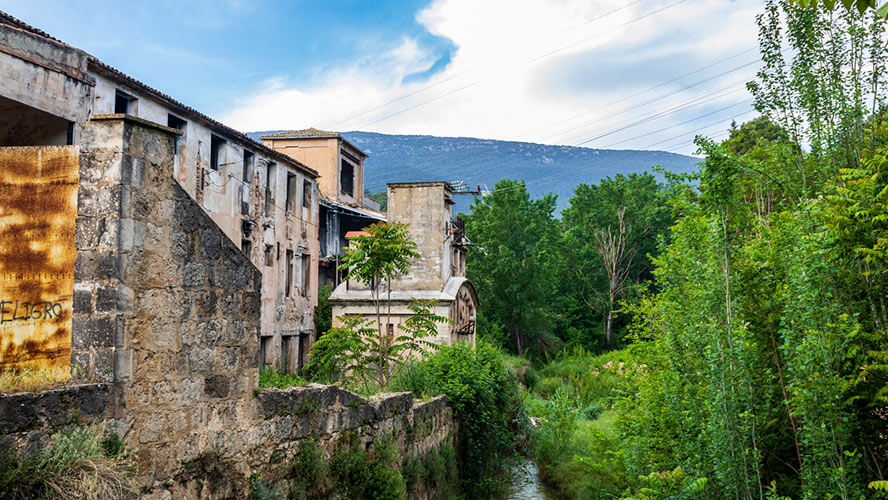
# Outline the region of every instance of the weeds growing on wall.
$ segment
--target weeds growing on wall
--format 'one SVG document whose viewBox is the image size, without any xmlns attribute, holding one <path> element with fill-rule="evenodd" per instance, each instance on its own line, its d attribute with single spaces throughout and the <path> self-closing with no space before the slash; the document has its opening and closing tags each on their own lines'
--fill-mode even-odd
<svg viewBox="0 0 888 500">
<path fill-rule="evenodd" d="M 0 498 L 12 500 L 41 498 L 46 499 L 70 499 L 115 500 L 137 498 L 137 486 L 134 479 L 134 469 L 125 449 L 115 435 L 105 437 L 103 427 L 94 425 L 76 428 L 55 435 L 51 444 L 47 449 L 29 453 L 9 441 L 0 448 Z"/>
<path fill-rule="evenodd" d="M 405 460 L 401 467 L 401 473 L 405 481 L 407 493 L 412 494 L 424 487 L 426 490 L 436 492 L 438 498 L 446 499 L 459 498 L 460 482 L 457 457 L 457 453 L 454 447 L 448 444 L 438 450 L 432 450 L 424 456 L 412 457 Z"/>
<path fill-rule="evenodd" d="M 270 388 L 285 389 L 304 385 L 308 382 L 300 376 L 284 372 L 273 367 L 269 367 L 260 369 L 259 378 L 259 388 Z"/>
<path fill-rule="evenodd" d="M 348 435 L 345 440 L 347 445 L 332 455 L 329 462 L 329 469 L 334 485 L 335 491 L 343 498 L 354 500 L 400 500 L 406 496 L 404 479 L 397 467 L 399 460 L 397 451 L 391 439 L 378 438 L 370 450 L 364 451 L 361 447 L 361 440 L 355 435 Z"/>
<path fill-rule="evenodd" d="M 36 367 L 22 366 L 13 368 L 0 369 L 0 393 L 31 392 L 52 389 L 65 385 L 71 377 L 69 366 L 45 367 Z"/>
</svg>

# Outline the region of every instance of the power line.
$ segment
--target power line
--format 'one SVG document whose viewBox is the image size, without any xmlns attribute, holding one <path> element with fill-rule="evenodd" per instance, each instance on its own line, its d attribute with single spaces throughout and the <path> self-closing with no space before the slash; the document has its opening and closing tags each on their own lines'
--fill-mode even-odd
<svg viewBox="0 0 888 500">
<path fill-rule="evenodd" d="M 688 100 L 664 111 L 656 112 L 643 118 L 637 120 L 628 124 L 577 143 L 575 145 L 579 146 L 590 142 L 613 134 L 625 130 L 661 117 L 721 98 L 745 89 L 742 87 L 711 97 L 709 97 L 723 91 L 725 88 L 703 95 L 709 99 L 699 97 Z"/>
<path fill-rule="evenodd" d="M 723 123 L 723 119 L 688 132 L 685 132 L 676 136 L 663 140 L 654 143 L 646 146 L 641 149 L 647 149 L 660 144 L 684 137 L 690 134 L 696 134 L 696 133 L 716 125 Z M 734 115 L 734 119 L 744 116 L 757 111 L 753 109 L 735 116 Z"/>
<path fill-rule="evenodd" d="M 452 80 L 472 72 L 473 70 L 464 71 L 425 86 L 417 90 L 413 91 L 374 107 L 364 110 L 324 127 L 327 129 L 335 127 L 340 124 L 347 122 L 353 119 L 367 114 L 403 100 Z M 563 32 L 569 32 L 632 6 L 645 0 L 637 0 L 628 4 L 600 15 L 584 22 L 562 31 Z"/>
<path fill-rule="evenodd" d="M 696 82 L 680 89 L 675 90 L 665 94 L 657 96 L 619 111 L 603 117 L 599 117 L 568 128 L 542 138 L 541 140 L 546 140 L 566 134 L 568 132 L 594 124 L 635 109 L 640 108 L 652 103 L 697 87 L 703 84 L 722 77 L 748 67 L 758 63 L 760 59 L 755 60 L 741 65 Z"/>
<path fill-rule="evenodd" d="M 567 49 L 583 43 L 629 25 L 661 12 L 685 2 L 689 0 L 679 0 L 666 6 L 631 20 L 607 30 L 573 43 L 561 47 L 557 49 L 519 64 L 508 70 L 513 70 L 563 51 Z M 432 98 L 397 112 L 388 115 L 360 126 L 362 129 L 401 114 L 412 110 L 479 84 L 491 78 L 489 74 L 485 77 L 463 86 Z"/>
<path fill-rule="evenodd" d="M 619 141 L 605 146 L 601 149 L 608 149 L 613 146 L 665 131 L 675 127 L 689 123 L 740 105 L 752 103 L 754 99 L 748 99 L 719 109 L 673 125 L 637 136 Z"/>
<path fill-rule="evenodd" d="M 519 135 L 512 138 L 514 140 L 524 136 L 533 134 L 553 126 L 558 125 L 593 112 L 612 106 L 674 82 L 689 76 L 718 65 L 722 63 L 745 54 L 756 49 L 750 48 L 720 60 L 674 78 L 615 101 L 610 102 L 606 105 L 588 110 L 583 112 L 525 133 Z"/>
</svg>

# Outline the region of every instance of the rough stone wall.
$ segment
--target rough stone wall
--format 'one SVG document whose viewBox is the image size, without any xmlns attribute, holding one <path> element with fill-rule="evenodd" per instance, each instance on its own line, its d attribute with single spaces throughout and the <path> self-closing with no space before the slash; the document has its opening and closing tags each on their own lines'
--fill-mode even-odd
<svg viewBox="0 0 888 500">
<path fill-rule="evenodd" d="M 118 430 L 137 453 L 145 484 L 166 480 L 179 464 L 192 459 L 221 440 L 227 440 L 230 429 L 248 423 L 256 408 L 250 391 L 257 386 L 260 273 L 191 197 L 173 179 L 172 132 L 128 117 L 91 122 L 87 128 L 93 135 L 88 154 L 102 158 L 105 172 L 119 170 L 119 184 L 99 191 L 118 200 L 117 255 L 107 266 L 116 270 L 116 278 L 96 273 L 111 282 L 97 285 L 90 319 L 114 330 L 114 374 L 119 390 L 117 406 Z M 107 323 L 99 305 L 101 290 L 116 291 L 115 304 Z"/>
</svg>

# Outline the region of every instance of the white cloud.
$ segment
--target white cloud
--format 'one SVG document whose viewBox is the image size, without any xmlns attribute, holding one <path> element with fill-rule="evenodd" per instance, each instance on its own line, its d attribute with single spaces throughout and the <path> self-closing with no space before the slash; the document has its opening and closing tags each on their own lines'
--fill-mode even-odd
<svg viewBox="0 0 888 500">
<path fill-rule="evenodd" d="M 636 21 L 639 17 L 672 4 L 677 0 L 646 1 L 630 5 L 593 22 L 585 22 L 626 5 L 627 1 L 547 0 L 435 0 L 416 17 L 430 33 L 450 39 L 457 48 L 448 67 L 426 81 L 403 82 L 403 77 L 429 69 L 438 56 L 412 38 L 404 38 L 392 49 L 342 66 L 318 68 L 308 84 L 293 84 L 289 74 L 261 84 L 223 116 L 224 121 L 242 130 L 292 129 L 313 126 L 345 130 L 355 129 L 394 133 L 474 136 L 503 139 L 539 140 L 562 129 L 596 120 L 566 135 L 551 137 L 547 142 L 563 142 L 571 136 L 589 137 L 619 127 L 636 117 L 675 106 L 753 73 L 754 67 L 716 79 L 692 91 L 664 98 L 634 111 L 606 117 L 640 100 L 682 87 L 755 58 L 755 51 L 642 97 L 533 133 L 527 133 L 587 110 L 604 107 L 646 85 L 651 86 L 756 45 L 755 14 L 762 5 L 756 1 L 691 0 Z M 599 147 L 694 117 L 687 114 L 667 116 L 587 145 Z M 622 148 L 640 147 L 711 122 L 715 115 L 684 127 L 621 144 Z M 701 114 L 747 98 L 741 91 L 696 111 Z M 619 72 L 629 68 L 649 81 L 622 86 Z M 671 67 L 655 67 L 645 76 L 646 65 L 658 58 L 689 62 Z M 567 86 L 551 82 L 564 73 L 578 78 Z M 599 66 L 597 55 L 606 53 L 619 64 Z M 614 83 L 603 88 L 593 83 L 605 75 Z"/>
</svg>

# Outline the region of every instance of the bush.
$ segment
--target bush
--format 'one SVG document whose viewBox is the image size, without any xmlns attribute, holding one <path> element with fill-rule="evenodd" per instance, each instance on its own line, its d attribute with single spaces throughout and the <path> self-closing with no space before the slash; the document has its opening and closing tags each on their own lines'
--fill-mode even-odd
<svg viewBox="0 0 888 500">
<path fill-rule="evenodd" d="M 323 483 L 327 473 L 327 465 L 323 458 L 321 450 L 317 447 L 317 439 L 306 439 L 300 443 L 294 462 L 291 466 L 290 472 L 291 485 L 289 499 L 296 500 L 311 498 L 312 494 L 323 488 Z"/>
<path fill-rule="evenodd" d="M 371 453 L 364 452 L 361 448 L 361 441 L 353 434 L 347 437 L 348 445 L 337 451 L 330 459 L 329 466 L 335 489 L 342 497 L 351 500 L 399 500 L 406 497 L 405 483 L 400 472 L 396 467 L 398 460 L 397 451 L 390 439 L 377 439 Z"/>
<path fill-rule="evenodd" d="M 132 465 L 128 460 L 126 451 L 113 440 L 103 439 L 103 428 L 99 426 L 87 426 L 60 433 L 55 436 L 52 444 L 48 449 L 29 454 L 14 446 L 3 446 L 0 450 L 0 498 L 12 500 L 37 498 L 46 499 L 84 499 L 113 500 L 135 498 L 137 494 Z"/>
<path fill-rule="evenodd" d="M 441 347 L 439 351 L 405 369 L 393 383 L 393 389 L 399 391 L 411 391 L 420 397 L 430 397 L 445 393 L 458 423 L 458 453 L 463 491 L 468 498 L 495 498 L 503 492 L 508 482 L 509 466 L 528 438 L 527 421 L 515 374 L 504 365 L 502 356 L 496 348 L 483 341 L 479 341 L 476 348 L 464 343 Z"/>
</svg>

